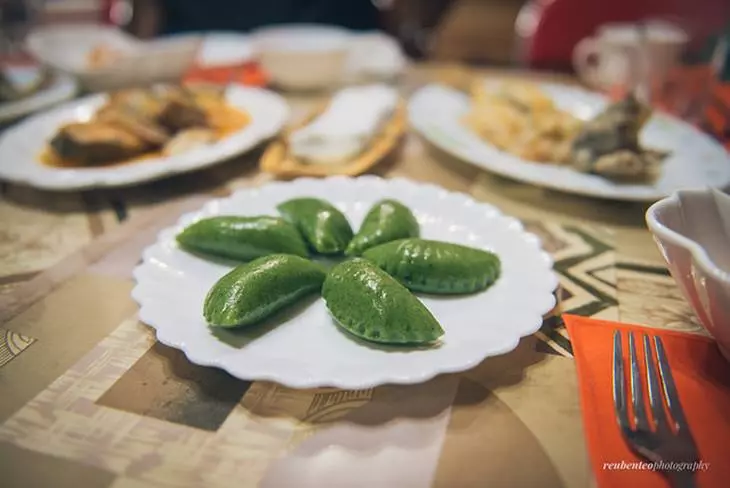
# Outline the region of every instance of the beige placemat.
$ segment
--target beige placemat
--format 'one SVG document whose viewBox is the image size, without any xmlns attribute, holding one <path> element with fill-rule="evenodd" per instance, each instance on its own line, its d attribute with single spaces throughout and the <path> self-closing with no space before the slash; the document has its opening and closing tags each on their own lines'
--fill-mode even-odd
<svg viewBox="0 0 730 488">
<path fill-rule="evenodd" d="M 240 381 L 221 371 L 190 364 L 181 353 L 155 342 L 152 331 L 135 319 L 135 306 L 129 298 L 131 270 L 161 227 L 171 224 L 181 211 L 200 205 L 203 196 L 185 199 L 146 218 L 136 219 L 38 275 L 4 298 L 12 305 L 4 309 L 4 329 L 23 336 L 24 348 L 2 367 L 4 403 L 0 407 L 0 458 L 11 461 L 1 468 L 13 487 L 52 484 L 63 477 L 86 486 L 230 486 L 233 479 L 238 486 L 481 486 L 488 479 L 500 486 L 585 486 L 590 478 L 580 422 L 575 376 L 569 342 L 559 320 L 550 315 L 541 332 L 522 341 L 515 352 L 488 360 L 468 373 L 442 376 L 418 386 L 386 386 L 358 392 L 333 389 L 295 390 L 271 383 Z M 526 224 L 553 254 L 561 282 L 560 301 L 565 311 L 618 319 L 615 255 L 610 230 L 533 221 Z M 31 465 L 44 467 L 37 470 L 21 469 Z"/>
</svg>

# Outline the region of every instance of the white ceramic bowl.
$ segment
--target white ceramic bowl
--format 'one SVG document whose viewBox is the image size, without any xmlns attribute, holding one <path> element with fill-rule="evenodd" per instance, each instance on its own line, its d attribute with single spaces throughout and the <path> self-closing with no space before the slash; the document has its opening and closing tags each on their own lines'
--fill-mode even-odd
<svg viewBox="0 0 730 488">
<path fill-rule="evenodd" d="M 703 325 L 716 340 L 723 355 L 730 361 L 730 196 L 715 189 L 680 191 L 652 205 L 647 212 L 646 220 L 677 284 L 691 305 Z"/>
<path fill-rule="evenodd" d="M 26 42 L 28 51 L 37 59 L 45 64 L 76 77 L 84 90 L 91 91 L 106 91 L 136 85 L 145 85 L 160 82 L 173 82 L 179 80 L 194 60 L 202 41 L 200 36 L 190 35 L 164 38 L 150 42 L 142 42 L 117 29 L 103 26 L 87 25 L 63 25 L 59 26 L 42 27 L 30 33 Z M 100 46 L 106 46 L 128 54 L 123 58 L 110 65 L 99 67 L 91 67 L 88 63 L 89 52 Z"/>
<path fill-rule="evenodd" d="M 333 87 L 342 80 L 349 53 L 352 37 L 349 31 L 337 27 L 301 24 L 302 25 L 288 25 L 259 29 L 253 35 L 255 50 L 261 64 L 278 87 L 289 90 L 317 90 Z"/>
</svg>

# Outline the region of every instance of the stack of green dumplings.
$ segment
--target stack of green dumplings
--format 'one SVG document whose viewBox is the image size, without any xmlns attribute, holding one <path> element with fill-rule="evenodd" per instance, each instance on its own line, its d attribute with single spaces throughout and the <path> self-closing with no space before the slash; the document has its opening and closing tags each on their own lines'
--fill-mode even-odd
<svg viewBox="0 0 730 488">
<path fill-rule="evenodd" d="M 257 323 L 309 296 L 320 292 L 330 313 L 340 327 L 354 336 L 367 341 L 386 344 L 420 345 L 435 342 L 445 333 L 438 322 L 413 292 L 448 295 L 474 293 L 486 289 L 498 279 L 501 267 L 499 257 L 491 252 L 450 243 L 421 239 L 419 225 L 411 210 L 399 202 L 389 199 L 379 201 L 368 212 L 358 232 L 354 233 L 346 217 L 330 203 L 316 198 L 296 198 L 277 205 L 280 216 L 223 216 L 202 219 L 185 228 L 177 237 L 178 246 L 189 252 L 213 258 L 224 258 L 245 262 L 219 279 L 206 296 L 202 313 L 208 324 L 215 327 L 242 327 Z M 344 256 L 344 260 L 329 270 L 309 258 L 316 255 L 333 257 Z"/>
</svg>

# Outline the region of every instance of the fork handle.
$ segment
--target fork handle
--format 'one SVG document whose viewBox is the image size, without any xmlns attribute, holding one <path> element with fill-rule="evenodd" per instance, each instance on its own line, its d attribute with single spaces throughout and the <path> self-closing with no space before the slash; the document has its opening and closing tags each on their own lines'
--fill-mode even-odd
<svg viewBox="0 0 730 488">
<path fill-rule="evenodd" d="M 695 473 L 691 471 L 669 471 L 665 473 L 670 482 L 670 485 L 674 488 L 697 488 L 697 484 L 695 478 Z"/>
</svg>

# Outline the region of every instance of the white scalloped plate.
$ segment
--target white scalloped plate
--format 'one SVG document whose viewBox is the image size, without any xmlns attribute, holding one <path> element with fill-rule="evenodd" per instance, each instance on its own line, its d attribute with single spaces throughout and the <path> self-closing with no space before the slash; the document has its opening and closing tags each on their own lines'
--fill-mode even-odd
<svg viewBox="0 0 730 488">
<path fill-rule="evenodd" d="M 278 133 L 288 118 L 289 108 L 283 98 L 270 91 L 238 85 L 229 85 L 225 95 L 228 103 L 249 113 L 252 120 L 244 128 L 213 144 L 191 150 L 176 156 L 147 159 L 128 164 L 102 167 L 78 168 L 55 168 L 44 165 L 38 159 L 46 143 L 63 124 L 90 118 L 95 110 L 107 100 L 104 94 L 92 95 L 60 106 L 43 113 L 32 116 L 6 131 L 0 138 L 0 179 L 50 190 L 76 190 L 94 188 L 123 186 L 153 180 L 210 166 L 245 152 Z"/>
<path fill-rule="evenodd" d="M 404 384 L 421 382 L 441 373 L 461 371 L 475 366 L 487 357 L 508 352 L 516 347 L 521 337 L 534 333 L 541 326 L 542 318 L 555 304 L 553 293 L 557 283 L 550 256 L 542 250 L 538 237 L 524 231 L 520 221 L 502 214 L 494 207 L 476 202 L 468 196 L 400 179 L 331 177 L 326 179 L 300 179 L 286 183 L 272 183 L 257 189 L 239 191 L 230 197 L 209 202 L 202 210 L 182 216 L 177 225 L 161 232 L 156 243 L 144 251 L 142 263 L 133 271 L 137 283 L 131 295 L 140 305 L 140 319 L 155 328 L 159 342 L 183 351 L 192 363 L 219 367 L 240 378 L 254 380 L 269 380 L 300 388 L 331 386 L 352 389 L 365 388 L 388 383 Z M 186 253 L 177 247 L 174 237 L 185 226 L 200 218 L 218 215 L 276 215 L 276 204 L 297 196 L 318 196 L 327 199 L 343 211 L 356 230 L 370 206 L 382 197 L 396 198 L 411 208 L 420 222 L 423 237 L 459 243 L 492 250 L 501 256 L 504 273 L 492 288 L 479 294 L 451 298 L 420 297 L 443 326 L 445 333 L 441 346 L 428 349 L 410 350 L 364 345 L 350 338 L 333 323 L 322 300 L 317 298 L 276 320 L 276 324 L 235 331 L 214 331 L 206 325 L 201 312 L 206 291 L 231 268 Z"/>
<path fill-rule="evenodd" d="M 653 202 L 681 189 L 713 187 L 722 188 L 730 183 L 730 156 L 720 144 L 690 125 L 672 116 L 655 113 L 641 133 L 642 142 L 649 147 L 670 151 L 671 155 L 664 161 L 661 176 L 651 184 L 621 184 L 596 175 L 582 173 L 567 167 L 546 163 L 531 162 L 502 151 L 481 139 L 459 121 L 468 110 L 470 101 L 467 95 L 455 89 L 439 85 L 428 85 L 414 94 L 409 101 L 409 117 L 412 127 L 433 144 L 456 157 L 488 171 L 523 182 L 560 191 L 605 199 Z M 607 100 L 604 96 L 576 87 L 541 82 L 540 87 L 558 106 L 582 119 L 591 118 L 606 106 Z M 488 85 L 494 84 L 493 80 L 484 80 Z"/>
</svg>

